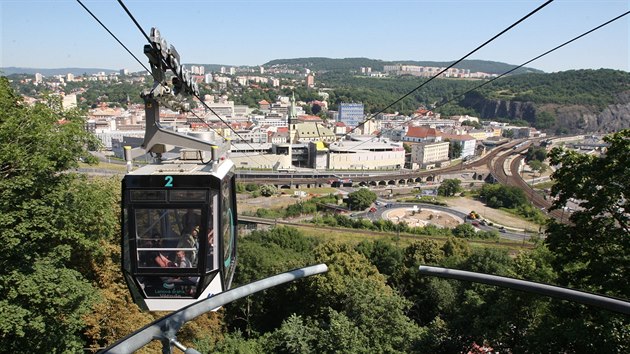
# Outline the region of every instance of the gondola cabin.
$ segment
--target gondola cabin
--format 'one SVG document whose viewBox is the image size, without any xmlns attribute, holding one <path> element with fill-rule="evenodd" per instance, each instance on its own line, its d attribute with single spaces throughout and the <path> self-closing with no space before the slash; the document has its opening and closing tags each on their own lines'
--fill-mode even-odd
<svg viewBox="0 0 630 354">
<path fill-rule="evenodd" d="M 236 265 L 236 208 L 234 163 L 228 159 L 205 164 L 199 160 L 187 160 L 179 159 L 146 166 L 126 174 L 122 182 L 122 242 L 123 258 L 122 263 L 124 276 L 135 302 L 143 309 L 151 311 L 169 311 L 176 310 L 229 289 Z"/>
</svg>

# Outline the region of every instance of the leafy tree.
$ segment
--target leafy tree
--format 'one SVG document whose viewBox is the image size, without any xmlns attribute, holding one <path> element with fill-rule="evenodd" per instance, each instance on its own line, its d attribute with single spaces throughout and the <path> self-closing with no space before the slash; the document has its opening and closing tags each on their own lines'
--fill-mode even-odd
<svg viewBox="0 0 630 354">
<path fill-rule="evenodd" d="M 539 129 L 547 129 L 552 127 L 555 123 L 556 119 L 555 114 L 545 111 L 543 111 L 536 114 L 535 123 L 534 121 L 534 126 Z"/>
<path fill-rule="evenodd" d="M 610 145 L 603 156 L 594 156 L 554 147 L 550 154 L 551 163 L 560 166 L 551 177 L 556 181 L 551 191 L 555 199 L 552 209 L 562 208 L 570 198 L 579 201 L 580 207 L 570 217 L 570 223 L 564 224 L 552 221 L 547 230 L 546 244 L 555 255 L 553 266 L 558 275 L 558 281 L 561 285 L 617 297 L 628 297 L 630 286 L 628 282 L 630 265 L 630 206 L 627 197 L 630 186 L 630 130 L 624 130 L 604 138 Z M 552 340 L 559 347 L 569 347 L 576 351 L 583 351 L 595 348 L 611 352 L 627 352 L 630 348 L 627 336 L 630 330 L 630 320 L 626 317 L 573 304 L 553 307 L 557 317 L 549 320 L 549 326 L 560 326 L 569 330 Z"/>
<path fill-rule="evenodd" d="M 449 151 L 448 153 L 449 159 L 456 159 L 460 157 L 461 157 L 462 151 L 463 150 L 462 146 L 463 145 L 456 141 L 451 141 L 449 147 Z"/>
<path fill-rule="evenodd" d="M 267 231 L 255 231 L 239 242 L 239 268 L 234 280 L 235 284 L 242 285 L 292 269 L 306 266 L 312 262 L 312 250 L 315 244 L 313 240 L 304 236 L 294 228 L 277 227 Z M 235 301 L 227 308 L 226 321 L 231 329 L 238 329 L 251 339 L 256 333 L 270 332 L 278 328 L 291 313 L 298 312 L 300 307 L 306 306 L 307 301 L 297 283 L 282 287 L 275 287 L 247 298 Z"/>
<path fill-rule="evenodd" d="M 311 289 L 320 308 L 330 307 L 336 311 L 344 313 L 368 340 L 364 345 L 372 352 L 409 352 L 418 342 L 423 331 L 405 315 L 411 303 L 394 292 L 385 283 L 385 278 L 368 261 L 364 256 L 354 250 L 348 245 L 327 243 L 322 245 L 315 249 L 315 254 L 318 261 L 326 263 L 329 268 L 329 272 L 311 280 Z"/>
<path fill-rule="evenodd" d="M 471 251 L 469 244 L 465 241 L 457 238 L 449 237 L 441 249 L 446 257 L 453 257 L 457 259 L 462 259 L 467 257 L 470 255 Z"/>
<path fill-rule="evenodd" d="M 458 179 L 444 179 L 438 188 L 438 194 L 444 196 L 453 196 L 458 193 L 461 193 L 463 189 L 461 186 L 461 181 Z"/>
<path fill-rule="evenodd" d="M 59 102 L 50 98 L 44 103 L 28 106 L 10 87 L 6 78 L 0 78 L 0 142 L 0 217 L 0 266 L 3 270 L 0 279 L 0 352 L 81 352 L 84 345 L 81 338 L 85 316 L 99 296 L 91 282 L 95 277 L 95 262 L 104 254 L 101 241 L 111 240 L 117 221 L 115 214 L 107 212 L 111 199 L 95 185 L 67 171 L 78 165 L 78 158 L 94 161 L 84 148 L 95 141 L 84 129 L 84 121 L 76 111 L 62 111 Z"/>
<path fill-rule="evenodd" d="M 551 176 L 555 181 L 551 194 L 558 199 L 554 201 L 552 209 L 562 208 L 570 198 L 578 200 L 580 207 L 570 217 L 572 224 L 563 224 L 553 223 L 547 239 L 550 250 L 557 253 L 558 265 L 563 264 L 562 269 L 557 269 L 560 275 L 560 279 L 574 286 L 587 290 L 601 292 L 615 296 L 627 296 L 630 292 L 630 286 L 626 280 L 628 276 L 627 272 L 630 268 L 630 254 L 626 253 L 630 244 L 630 205 L 625 194 L 630 190 L 630 129 L 605 137 L 605 141 L 611 144 L 606 153 L 600 157 L 578 153 L 573 151 L 556 148 L 551 152 L 551 164 L 562 166 Z"/>
<path fill-rule="evenodd" d="M 542 162 L 538 160 L 531 160 L 528 164 L 532 170 L 532 171 L 537 172 L 540 174 L 541 174 L 547 170 L 547 165 L 546 165 Z"/>
<path fill-rule="evenodd" d="M 476 121 L 466 120 L 462 122 L 461 125 L 466 126 L 471 126 L 475 128 L 476 129 L 482 129 L 483 126 L 478 122 Z"/>
<path fill-rule="evenodd" d="M 402 263 L 403 254 L 402 249 L 396 246 L 390 241 L 389 242 L 381 239 L 372 242 L 364 241 L 357 245 L 357 250 L 370 260 L 371 263 L 377 267 L 380 273 L 385 275 L 390 276 L 397 272 Z"/>
<path fill-rule="evenodd" d="M 376 193 L 373 192 L 366 188 L 360 188 L 358 191 L 352 192 L 348 194 L 348 203 L 351 207 L 351 209 L 356 210 L 364 210 L 370 206 L 376 201 L 377 197 Z"/>
<path fill-rule="evenodd" d="M 317 115 L 321 112 L 322 112 L 322 107 L 318 104 L 313 104 L 311 108 L 312 114 Z"/>
<path fill-rule="evenodd" d="M 521 205 L 527 204 L 527 199 L 525 193 L 520 189 L 516 187 L 497 184 L 484 184 L 480 192 L 480 197 L 484 199 L 487 205 L 493 208 L 499 208 L 503 207 L 508 208 L 515 208 Z"/>
<path fill-rule="evenodd" d="M 452 231 L 454 236 L 460 238 L 466 238 L 471 239 L 476 237 L 476 233 L 477 233 L 474 226 L 473 226 L 469 224 L 465 223 L 463 224 L 457 225 Z"/>
<path fill-rule="evenodd" d="M 535 160 L 542 162 L 546 159 L 547 155 L 547 151 L 546 151 L 545 147 L 535 146 L 530 146 L 527 151 L 526 156 L 526 161 L 530 161 Z"/>
</svg>

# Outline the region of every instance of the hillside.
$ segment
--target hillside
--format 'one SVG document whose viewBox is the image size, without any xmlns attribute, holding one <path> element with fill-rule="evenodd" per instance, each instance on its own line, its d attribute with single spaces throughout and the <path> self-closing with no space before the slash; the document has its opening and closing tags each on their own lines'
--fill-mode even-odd
<svg viewBox="0 0 630 354">
<path fill-rule="evenodd" d="M 558 132 L 575 133 L 593 131 L 611 132 L 630 127 L 630 73 L 622 71 L 606 69 L 597 70 L 576 70 L 547 74 L 538 74 L 520 75 L 516 77 L 506 77 L 467 95 L 458 102 L 458 106 L 467 109 L 473 109 L 481 118 L 490 119 L 524 120 L 534 126 Z"/>
<path fill-rule="evenodd" d="M 391 61 L 387 61 L 365 58 L 348 58 L 338 59 L 319 57 L 311 57 L 312 58 L 276 59 L 264 64 L 265 67 L 274 66 L 283 66 L 307 68 L 316 71 L 342 71 L 359 70 L 360 67 L 370 67 L 376 71 L 382 71 L 385 65 L 404 64 L 411 65 L 441 67 L 449 66 L 452 62 L 424 61 L 413 61 L 409 60 Z M 499 62 L 480 60 L 465 60 L 456 66 L 458 68 L 471 70 L 473 72 L 479 71 L 494 74 L 501 74 L 515 67 L 514 65 Z M 531 68 L 522 68 L 515 71 L 516 74 L 527 73 L 543 73 L 542 71 Z"/>
</svg>

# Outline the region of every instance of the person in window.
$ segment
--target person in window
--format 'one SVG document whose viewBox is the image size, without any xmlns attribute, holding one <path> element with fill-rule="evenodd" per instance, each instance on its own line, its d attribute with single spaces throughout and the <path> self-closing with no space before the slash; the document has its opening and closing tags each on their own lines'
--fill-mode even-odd
<svg viewBox="0 0 630 354">
<path fill-rule="evenodd" d="M 153 243 L 153 247 L 159 249 L 151 252 L 151 257 L 150 257 L 153 261 L 153 265 L 149 266 L 156 266 L 164 268 L 167 267 L 175 267 L 176 265 L 167 255 L 163 250 L 159 250 L 162 246 L 162 240 L 159 234 L 154 234 L 152 238 Z"/>
<path fill-rule="evenodd" d="M 186 252 L 182 251 L 184 250 L 180 250 L 176 252 L 177 256 L 177 267 L 182 268 L 192 268 L 192 263 L 186 256 Z"/>
<path fill-rule="evenodd" d="M 199 231 L 199 226 L 197 226 L 188 232 L 183 233 L 177 245 L 177 248 L 193 248 L 198 249 L 198 239 L 197 239 Z M 186 257 L 190 260 L 191 264 L 196 264 L 197 252 L 188 250 L 186 252 Z"/>
</svg>

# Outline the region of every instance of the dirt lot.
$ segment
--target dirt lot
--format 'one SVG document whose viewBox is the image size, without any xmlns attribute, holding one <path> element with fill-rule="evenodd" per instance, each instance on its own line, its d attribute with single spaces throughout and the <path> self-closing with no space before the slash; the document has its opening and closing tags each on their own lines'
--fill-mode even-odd
<svg viewBox="0 0 630 354">
<path fill-rule="evenodd" d="M 252 198 L 248 195 L 241 194 L 237 194 L 237 207 L 238 213 L 253 212 L 260 208 L 270 209 L 283 208 L 289 205 L 294 204 L 302 200 L 288 195 L 283 195 L 268 197 L 262 197 Z"/>
<path fill-rule="evenodd" d="M 404 221 L 411 227 L 422 227 L 431 224 L 439 227 L 448 228 L 452 228 L 464 222 L 459 218 L 445 212 L 423 209 L 419 212 L 413 213 L 406 208 L 398 208 L 390 211 L 383 215 L 383 217 L 395 222 Z"/>
<path fill-rule="evenodd" d="M 480 214 L 484 218 L 492 222 L 509 227 L 520 229 L 538 230 L 539 226 L 534 223 L 520 219 L 512 215 L 502 211 L 487 207 L 481 202 L 468 198 L 461 197 L 463 198 L 455 198 L 447 200 L 448 206 L 461 212 L 468 213 L 471 211 L 475 211 Z"/>
</svg>

